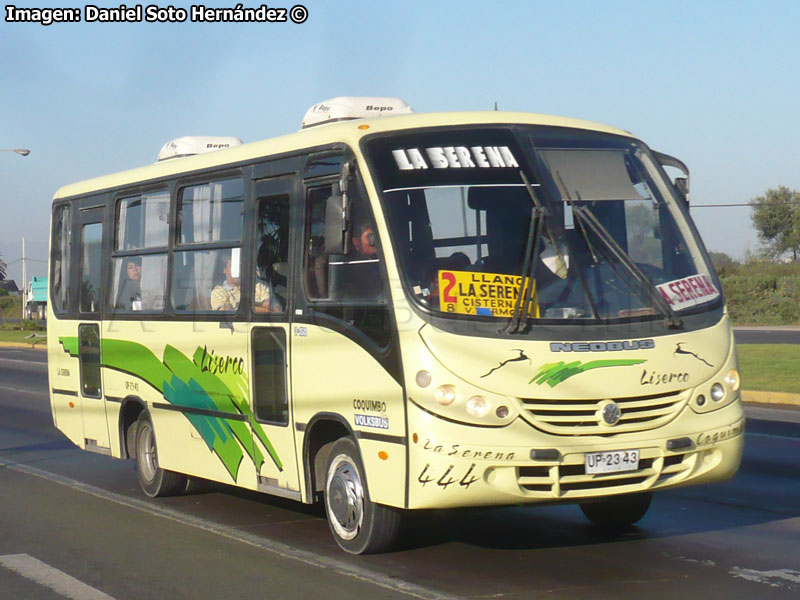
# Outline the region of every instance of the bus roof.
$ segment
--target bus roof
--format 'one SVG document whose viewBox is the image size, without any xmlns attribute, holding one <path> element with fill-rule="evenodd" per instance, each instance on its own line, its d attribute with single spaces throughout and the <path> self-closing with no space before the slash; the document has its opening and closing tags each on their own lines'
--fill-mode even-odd
<svg viewBox="0 0 800 600">
<path fill-rule="evenodd" d="M 317 125 L 291 134 L 203 154 L 173 159 L 64 186 L 55 193 L 54 200 L 101 191 L 178 174 L 249 161 L 260 157 L 289 152 L 339 142 L 357 146 L 359 138 L 380 132 L 453 125 L 486 124 L 525 124 L 564 127 L 596 131 L 631 137 L 631 133 L 620 129 L 597 123 L 577 119 L 530 113 L 494 111 L 471 112 L 420 113 L 387 117 L 349 120 Z"/>
</svg>

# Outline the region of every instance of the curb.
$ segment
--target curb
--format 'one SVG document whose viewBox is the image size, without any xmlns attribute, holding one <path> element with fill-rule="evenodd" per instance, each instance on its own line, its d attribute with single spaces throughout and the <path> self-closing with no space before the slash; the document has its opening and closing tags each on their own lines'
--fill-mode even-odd
<svg viewBox="0 0 800 600">
<path fill-rule="evenodd" d="M 800 394 L 796 394 L 764 391 L 752 391 L 742 390 L 742 399 L 744 403 L 761 404 L 771 404 L 800 407 Z"/>
<path fill-rule="evenodd" d="M 47 350 L 46 340 L 39 344 L 26 343 L 22 342 L 0 342 L 0 348 L 18 348 L 40 350 Z"/>
</svg>

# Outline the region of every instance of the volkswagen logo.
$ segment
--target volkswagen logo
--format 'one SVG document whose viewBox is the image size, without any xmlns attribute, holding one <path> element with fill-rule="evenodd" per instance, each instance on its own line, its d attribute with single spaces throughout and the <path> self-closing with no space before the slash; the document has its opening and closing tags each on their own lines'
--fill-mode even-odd
<svg viewBox="0 0 800 600">
<path fill-rule="evenodd" d="M 610 425 L 614 425 L 618 423 L 621 417 L 621 412 L 618 405 L 612 401 L 608 401 L 608 402 L 602 409 L 602 417 L 605 424 Z"/>
</svg>

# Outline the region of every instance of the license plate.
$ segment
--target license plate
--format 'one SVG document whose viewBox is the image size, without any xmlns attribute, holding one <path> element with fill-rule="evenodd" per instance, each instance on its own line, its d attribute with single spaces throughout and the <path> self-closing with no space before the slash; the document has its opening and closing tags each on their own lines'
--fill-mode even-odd
<svg viewBox="0 0 800 600">
<path fill-rule="evenodd" d="M 640 452 L 638 449 L 626 450 L 603 452 L 585 453 L 585 470 L 586 474 L 596 474 L 618 472 L 633 471 L 639 469 L 639 460 Z"/>
</svg>

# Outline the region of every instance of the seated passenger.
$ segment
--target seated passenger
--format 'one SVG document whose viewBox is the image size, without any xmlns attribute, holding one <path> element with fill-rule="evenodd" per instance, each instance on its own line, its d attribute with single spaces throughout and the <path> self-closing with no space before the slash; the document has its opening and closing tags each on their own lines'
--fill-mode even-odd
<svg viewBox="0 0 800 600">
<path fill-rule="evenodd" d="M 121 280 L 115 304 L 115 308 L 120 310 L 135 311 L 142 310 L 141 284 L 142 262 L 141 257 L 136 256 L 123 259 L 125 267 L 125 272 L 121 276 Z"/>
<path fill-rule="evenodd" d="M 241 297 L 240 278 L 232 276 L 232 261 L 229 257 L 223 270 L 225 277 L 225 281 L 221 284 L 214 287 L 211 293 L 210 301 L 212 310 L 217 311 L 234 311 L 238 309 Z M 271 295 L 269 287 L 260 282 L 256 282 L 254 304 L 254 312 L 270 312 L 270 303 Z"/>
<path fill-rule="evenodd" d="M 383 282 L 380 265 L 380 261 L 374 228 L 370 222 L 362 222 L 354 228 L 352 238 L 352 249 L 342 262 L 342 269 L 341 275 L 333 291 L 333 297 L 338 300 L 356 300 L 373 301 L 380 300 L 384 297 Z"/>
</svg>

